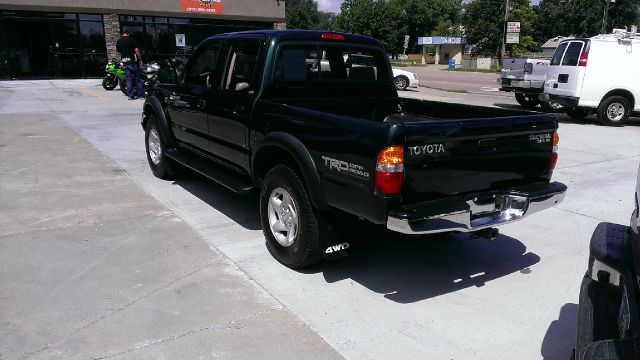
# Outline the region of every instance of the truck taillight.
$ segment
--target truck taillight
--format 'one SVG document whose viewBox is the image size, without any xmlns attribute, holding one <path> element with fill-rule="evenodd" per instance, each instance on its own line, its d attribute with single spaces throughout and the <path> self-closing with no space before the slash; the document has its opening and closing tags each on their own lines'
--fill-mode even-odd
<svg viewBox="0 0 640 360">
<path fill-rule="evenodd" d="M 384 195 L 395 195 L 400 193 L 402 186 L 404 175 L 404 150 L 402 146 L 391 146 L 383 149 L 379 154 L 377 158 L 375 177 L 375 190 L 377 194 Z"/>
<path fill-rule="evenodd" d="M 588 58 L 589 54 L 587 51 L 583 51 L 580 56 L 578 63 L 578 66 L 585 67 L 587 66 Z"/>
<path fill-rule="evenodd" d="M 559 139 L 559 135 L 555 130 L 552 136 L 553 141 L 552 143 L 553 145 L 552 152 L 550 160 L 550 166 L 549 166 L 551 173 L 555 168 L 557 163 L 558 157 L 557 151 L 558 147 Z"/>
</svg>

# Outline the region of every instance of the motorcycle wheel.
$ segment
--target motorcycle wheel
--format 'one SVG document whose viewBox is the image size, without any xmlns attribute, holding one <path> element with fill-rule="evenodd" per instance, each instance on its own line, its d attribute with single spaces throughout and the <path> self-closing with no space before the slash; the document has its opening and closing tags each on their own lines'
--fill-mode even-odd
<svg viewBox="0 0 640 360">
<path fill-rule="evenodd" d="M 126 87 L 126 82 L 123 80 L 119 80 L 119 85 L 120 89 L 124 95 L 128 95 Z"/>
<path fill-rule="evenodd" d="M 109 91 L 114 89 L 118 84 L 118 82 L 116 78 L 111 76 L 105 76 L 102 81 L 102 85 L 104 89 Z"/>
</svg>

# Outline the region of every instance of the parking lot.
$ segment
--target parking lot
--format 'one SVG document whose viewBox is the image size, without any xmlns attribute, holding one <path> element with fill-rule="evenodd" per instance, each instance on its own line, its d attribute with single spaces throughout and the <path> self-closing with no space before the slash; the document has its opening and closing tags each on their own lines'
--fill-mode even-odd
<svg viewBox="0 0 640 360">
<path fill-rule="evenodd" d="M 473 239 L 464 234 L 406 237 L 354 223 L 343 231 L 355 245 L 348 257 L 297 272 L 280 265 L 267 253 L 258 215 L 257 196 L 239 196 L 195 174 L 185 173 L 174 181 L 159 181 L 148 169 L 139 117 L 143 101 L 129 101 L 118 91 L 104 92 L 98 80 L 0 82 L 0 215 L 0 320 L 0 359 L 54 358 L 177 359 L 218 358 L 476 359 L 569 359 L 574 343 L 579 286 L 587 265 L 589 239 L 597 223 L 605 221 L 627 224 L 633 207 L 633 194 L 640 157 L 640 120 L 634 119 L 626 127 L 603 127 L 592 117 L 580 123 L 560 114 L 559 160 L 553 179 L 569 185 L 565 201 L 557 207 L 500 228 L 501 236 L 495 241 Z M 400 95 L 475 105 L 515 107 L 516 101 L 506 94 L 449 92 L 423 88 Z"/>
</svg>

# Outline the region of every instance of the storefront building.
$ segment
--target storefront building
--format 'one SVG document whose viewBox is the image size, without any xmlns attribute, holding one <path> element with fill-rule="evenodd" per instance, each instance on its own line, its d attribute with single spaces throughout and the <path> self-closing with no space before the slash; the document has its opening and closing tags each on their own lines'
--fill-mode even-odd
<svg viewBox="0 0 640 360">
<path fill-rule="evenodd" d="M 188 56 L 200 42 L 209 36 L 221 33 L 257 29 L 270 29 L 285 21 L 285 0 L 81 0 L 0 0 L 0 79 L 41 78 L 72 78 L 102 76 L 107 59 L 119 58 L 114 45 L 123 30 L 128 30 L 140 46 L 144 61 L 162 61 L 168 58 Z"/>
</svg>

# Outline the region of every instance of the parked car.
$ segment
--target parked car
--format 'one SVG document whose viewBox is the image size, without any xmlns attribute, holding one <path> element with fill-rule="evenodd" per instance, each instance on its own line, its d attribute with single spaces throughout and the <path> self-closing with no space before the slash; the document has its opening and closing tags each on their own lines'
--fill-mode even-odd
<svg viewBox="0 0 640 360">
<path fill-rule="evenodd" d="M 565 107 L 565 112 L 573 118 L 580 119 L 595 111 L 599 121 L 605 125 L 621 126 L 626 122 L 633 111 L 640 111 L 640 72 L 637 67 L 640 62 L 640 51 L 636 51 L 640 46 L 640 34 L 616 31 L 612 34 L 601 35 L 586 39 L 576 39 L 566 40 L 560 43 L 553 56 L 546 76 L 543 101 L 556 101 Z"/>
<path fill-rule="evenodd" d="M 639 234 L 640 222 L 639 213 L 640 193 L 640 172 L 639 170 L 635 193 L 635 208 L 631 217 L 630 226 L 608 223 L 600 223 L 595 230 L 590 241 L 590 254 L 587 271 L 582 281 L 579 300 L 577 339 L 573 360 L 597 360 L 601 359 L 618 360 L 629 360 L 640 359 L 640 290 L 638 286 L 640 279 L 640 239 Z"/>
<path fill-rule="evenodd" d="M 412 72 L 396 68 L 392 68 L 394 80 L 395 85 L 397 90 L 406 90 L 408 87 L 413 88 L 417 88 L 419 85 L 419 80 L 417 74 Z"/>
<path fill-rule="evenodd" d="M 144 130 L 148 163 L 154 176 L 170 179 L 177 164 L 189 167 L 237 193 L 259 192 L 260 217 L 268 251 L 281 263 L 292 268 L 300 268 L 318 262 L 325 256 L 344 252 L 350 245 L 337 236 L 327 219 L 328 214 L 357 218 L 406 234 L 426 234 L 456 231 L 492 238 L 498 233 L 494 226 L 516 221 L 563 201 L 566 185 L 551 180 L 557 159 L 558 125 L 555 115 L 399 98 L 387 55 L 380 41 L 360 35 L 296 30 L 280 31 L 255 31 L 216 35 L 204 41 L 196 50 L 175 84 L 159 83 L 145 100 L 141 121 Z M 373 61 L 368 65 L 353 66 L 347 55 L 366 55 Z"/>
<path fill-rule="evenodd" d="M 534 108 L 539 104 L 546 112 L 556 112 L 561 110 L 562 106 L 555 102 L 545 101 L 539 101 L 539 95 L 543 92 L 546 73 L 549 68 L 550 60 L 531 58 L 507 58 L 503 62 L 501 74 L 497 81 L 501 91 L 510 92 L 514 92 L 517 102 L 522 106 L 526 108 Z"/>
</svg>

